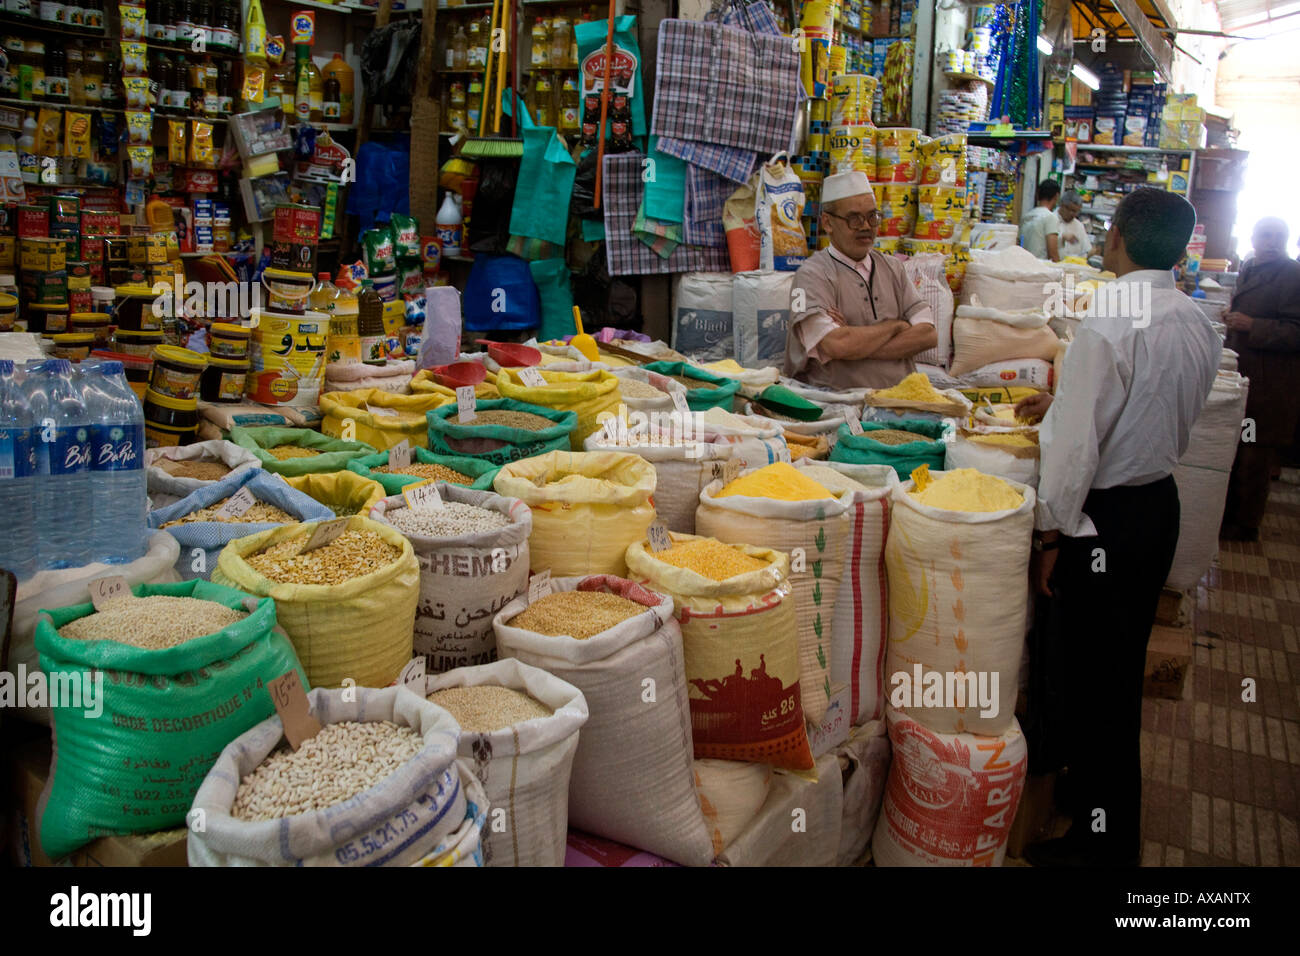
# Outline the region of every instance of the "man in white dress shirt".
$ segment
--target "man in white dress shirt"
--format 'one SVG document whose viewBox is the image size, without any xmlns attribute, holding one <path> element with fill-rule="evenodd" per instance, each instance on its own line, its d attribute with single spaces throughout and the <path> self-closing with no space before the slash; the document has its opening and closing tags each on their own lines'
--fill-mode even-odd
<svg viewBox="0 0 1300 956">
<path fill-rule="evenodd" d="M 1104 307 L 1085 319 L 1068 350 L 1055 400 L 1045 393 L 1020 402 L 1017 414 L 1044 415 L 1040 430 L 1041 464 L 1032 582 L 1039 592 L 1051 596 L 1067 675 L 1065 688 L 1067 785 L 1075 823 L 1066 837 L 1029 847 L 1026 857 L 1036 865 L 1137 865 L 1140 855 L 1141 784 L 1139 746 L 1145 655 L 1159 595 L 1169 572 L 1178 540 L 1180 503 L 1172 474 L 1215 379 L 1223 344 L 1197 306 L 1175 287 L 1171 269 L 1183 254 L 1196 220 L 1192 206 L 1174 193 L 1144 188 L 1130 193 L 1118 207 L 1104 244 L 1104 265 L 1123 283 L 1135 284 L 1127 296 L 1110 295 L 1107 302 L 1150 303 L 1148 314 Z"/>
<path fill-rule="evenodd" d="M 1075 190 L 1067 190 L 1061 197 L 1056 213 L 1060 225 L 1058 243 L 1059 252 L 1062 259 L 1068 256 L 1078 256 L 1086 258 L 1092 253 L 1092 241 L 1085 226 L 1078 218 L 1082 210 L 1082 199 Z"/>
</svg>

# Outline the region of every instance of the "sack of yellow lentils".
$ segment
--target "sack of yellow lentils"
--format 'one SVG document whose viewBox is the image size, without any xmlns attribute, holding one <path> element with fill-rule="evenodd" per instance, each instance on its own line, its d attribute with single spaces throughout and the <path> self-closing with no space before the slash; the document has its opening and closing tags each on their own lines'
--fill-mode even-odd
<svg viewBox="0 0 1300 956">
<path fill-rule="evenodd" d="M 609 452 L 567 452 L 557 451 L 505 465 L 493 481 L 496 493 L 521 500 L 532 510 L 533 528 L 529 541 L 533 571 L 550 569 L 553 576 L 626 573 L 625 552 L 629 544 L 644 537 L 656 514 L 652 500 L 657 480 L 654 466 L 637 455 Z"/>
<path fill-rule="evenodd" d="M 801 698 L 806 717 L 817 724 L 825 714 L 831 690 L 830 658 L 837 597 L 840 589 L 848 527 L 847 504 L 790 464 L 776 463 L 747 473 L 725 485 L 720 481 L 712 482 L 702 491 L 696 517 L 696 532 L 730 543 L 742 543 L 790 553 L 790 584 L 796 612 Z"/>
<path fill-rule="evenodd" d="M 537 370 L 546 382 L 541 386 L 525 385 L 520 377 L 521 369 L 503 369 L 497 376 L 496 385 L 501 394 L 505 398 L 562 411 L 570 411 L 576 414 L 577 423 L 570 436 L 570 448 L 574 451 L 582 451 L 584 439 L 601 427 L 598 416 L 605 412 L 616 412 L 621 401 L 619 390 L 619 379 L 607 370 L 598 369 L 587 372 L 570 372 Z"/>
<path fill-rule="evenodd" d="M 378 389 L 345 392 L 333 392 L 320 395 L 320 407 L 324 417 L 320 427 L 323 434 L 363 441 L 382 451 L 407 440 L 412 447 L 428 447 L 426 416 L 432 410 L 455 401 L 453 392 L 450 398 L 445 394 L 434 392 L 406 395 L 397 395 Z"/>
</svg>

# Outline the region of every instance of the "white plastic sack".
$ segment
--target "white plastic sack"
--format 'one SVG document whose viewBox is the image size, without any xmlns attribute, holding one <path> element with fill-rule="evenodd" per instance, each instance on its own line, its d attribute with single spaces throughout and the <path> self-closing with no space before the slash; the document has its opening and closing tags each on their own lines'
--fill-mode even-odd
<svg viewBox="0 0 1300 956">
<path fill-rule="evenodd" d="M 251 451 L 228 441 L 218 440 L 200 442 L 184 446 L 172 446 L 147 449 L 145 455 L 148 493 L 154 509 L 162 508 L 214 482 L 210 480 L 174 476 L 163 469 L 161 461 L 210 461 L 223 463 L 233 473 L 250 468 L 261 468 L 261 462 Z"/>
<path fill-rule="evenodd" d="M 1011 311 L 962 305 L 958 307 L 953 327 L 954 353 L 950 374 L 960 378 L 990 364 L 1018 359 L 1038 359 L 1050 362 L 1055 357 L 1060 341 L 1047 324 L 1047 315 L 1024 310 Z"/>
<path fill-rule="evenodd" d="M 632 585 L 623 595 L 639 595 L 647 611 L 582 641 L 566 636 L 545 636 L 510 626 L 507 622 L 526 609 L 526 599 L 513 601 L 494 618 L 499 653 L 538 667 L 579 688 L 586 699 L 590 717 L 581 732 L 570 779 L 569 822 L 572 827 L 662 856 L 685 865 L 705 865 L 713 858 L 713 847 L 694 785 L 692 735 L 681 632 L 672 615 L 673 600 Z M 604 575 L 551 579 L 554 591 L 575 590 L 579 586 L 624 588 L 632 582 Z M 644 700 L 647 688 L 653 688 L 653 700 Z"/>
<path fill-rule="evenodd" d="M 937 339 L 937 346 L 913 357 L 915 362 L 947 368 L 951 360 L 952 326 L 954 315 L 954 299 L 945 274 L 946 255 L 940 253 L 921 253 L 908 258 L 904 263 L 905 272 L 923 301 L 929 306 L 934 317 Z"/>
<path fill-rule="evenodd" d="M 921 504 L 909 492 L 915 486 L 909 479 L 892 492 L 892 524 L 884 550 L 889 584 L 889 632 L 885 694 L 893 706 L 934 730 L 945 733 L 1002 733 L 1013 721 L 1029 601 L 1028 570 L 1036 494 L 1027 484 L 1009 483 L 1025 499 L 1016 509 L 993 512 L 950 511 Z M 946 692 L 938 700 L 928 699 L 922 692 L 936 673 Z M 964 706 L 957 706 L 957 690 L 964 691 Z M 977 701 L 985 695 L 986 708 Z"/>
<path fill-rule="evenodd" d="M 799 396 L 819 404 L 855 405 L 860 409 L 865 402 L 869 389 L 865 388 L 855 389 L 835 390 L 806 384 L 794 379 L 782 376 L 778 381 Z"/>
<path fill-rule="evenodd" d="M 871 844 L 876 866 L 1002 866 L 1007 841 L 1023 789 L 1027 767 L 1027 747 L 1018 723 L 1013 719 L 1005 733 L 995 736 L 938 734 L 890 708 L 886 716 L 893 753 L 884 799 Z"/>
<path fill-rule="evenodd" d="M 837 865 L 848 866 L 855 864 L 862 856 L 870 842 L 882 802 L 890 764 L 891 750 L 884 720 L 874 720 L 863 726 L 854 728 L 848 741 L 835 749 L 842 775 L 843 797 L 843 814 Z"/>
<path fill-rule="evenodd" d="M 970 236 L 970 245 L 972 250 L 997 251 L 1018 247 L 1019 226 L 1014 224 L 976 222 L 972 224 Z"/>
<path fill-rule="evenodd" d="M 768 798 L 754 818 L 717 859 L 719 865 L 737 867 L 830 867 L 835 865 L 839 846 L 843 808 L 843 792 L 838 760 L 832 751 L 817 760 L 815 782 L 786 772 L 774 774 Z M 799 819 L 806 829 L 796 830 L 792 824 Z"/>
<path fill-rule="evenodd" d="M 1031 487 L 1036 491 L 1039 477 L 1039 457 L 1037 449 L 1017 449 L 971 441 L 969 436 L 959 431 L 948 445 L 945 457 L 945 469 L 950 470 L 970 468 Z"/>
<path fill-rule="evenodd" d="M 763 363 L 782 361 L 785 352 L 786 336 L 790 321 L 792 272 L 773 272 L 754 271 L 735 274 L 732 289 L 733 322 L 735 343 L 735 357 L 742 365 L 751 366 Z"/>
<path fill-rule="evenodd" d="M 1053 367 L 1050 361 L 1028 358 L 1019 358 L 991 363 L 962 375 L 962 382 L 969 387 L 987 388 L 1024 386 L 1044 390 L 1051 389 L 1053 381 Z"/>
<path fill-rule="evenodd" d="M 375 388 L 396 394 L 409 394 L 411 381 L 416 371 L 416 362 L 412 360 L 389 360 L 384 366 L 374 366 L 361 363 L 332 363 L 326 366 L 323 392 L 352 391 Z"/>
<path fill-rule="evenodd" d="M 772 769 L 768 764 L 714 759 L 699 759 L 694 762 L 695 783 L 704 815 L 711 832 L 715 854 L 720 855 L 744 829 L 758 812 L 767 798 L 773 775 Z"/>
<path fill-rule="evenodd" d="M 496 685 L 524 692 L 553 711 L 550 716 L 528 720 L 490 733 L 478 733 L 461 729 L 458 752 L 483 786 L 494 812 L 482 844 L 486 866 L 562 866 L 565 857 L 570 773 L 578 745 L 579 731 L 588 718 L 587 704 L 580 690 L 552 675 L 513 658 L 475 667 L 464 667 L 426 679 L 425 695 L 448 688 Z"/>
<path fill-rule="evenodd" d="M 714 361 L 732 357 L 734 353 L 733 336 L 732 274 L 695 272 L 681 274 L 674 291 L 674 317 L 671 346 L 675 350 L 701 361 Z"/>
<path fill-rule="evenodd" d="M 425 317 L 418 356 L 418 368 L 426 369 L 456 361 L 461 343 L 461 303 L 459 291 L 453 286 L 428 286 L 425 290 Z"/>
<path fill-rule="evenodd" d="M 338 690 L 314 689 L 307 696 L 312 713 L 322 725 L 351 721 L 388 721 L 414 730 L 424 737 L 424 747 L 413 758 L 371 788 L 337 806 L 279 819 L 251 822 L 236 819 L 229 814 L 241 781 L 283 742 L 283 725 L 278 715 L 269 718 L 236 739 L 224 749 L 196 795 L 190 812 L 203 811 L 204 828 L 193 828 L 188 839 L 189 866 L 399 866 L 420 863 L 472 815 L 456 757 L 459 727 L 448 712 L 402 686 L 379 689 L 361 687 Z"/>
</svg>

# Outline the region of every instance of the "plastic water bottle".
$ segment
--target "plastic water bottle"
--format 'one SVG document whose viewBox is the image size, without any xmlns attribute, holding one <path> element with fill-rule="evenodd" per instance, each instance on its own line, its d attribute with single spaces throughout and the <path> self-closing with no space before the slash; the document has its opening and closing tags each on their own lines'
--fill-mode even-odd
<svg viewBox="0 0 1300 956">
<path fill-rule="evenodd" d="M 108 563 L 122 563 L 137 560 L 145 551 L 147 500 L 146 477 L 144 466 L 144 417 L 142 407 L 125 378 L 121 361 L 106 360 L 84 370 L 83 398 L 90 418 L 91 434 L 91 469 L 94 499 L 90 537 L 90 560 Z"/>
<path fill-rule="evenodd" d="M 36 449 L 39 472 L 34 521 L 39 550 L 38 568 L 63 568 L 84 566 L 89 560 L 89 531 L 94 505 L 90 466 L 90 422 L 79 392 L 72 381 L 72 363 L 65 359 L 50 359 L 33 366 L 29 364 L 25 389 L 36 427 Z"/>
<path fill-rule="evenodd" d="M 36 570 L 37 556 L 37 536 L 34 524 L 35 500 L 37 489 L 34 420 L 26 398 L 17 380 L 13 360 L 0 360 L 0 514 L 5 515 L 6 533 L 0 536 L 0 567 L 13 572 L 19 581 L 29 578 Z"/>
</svg>

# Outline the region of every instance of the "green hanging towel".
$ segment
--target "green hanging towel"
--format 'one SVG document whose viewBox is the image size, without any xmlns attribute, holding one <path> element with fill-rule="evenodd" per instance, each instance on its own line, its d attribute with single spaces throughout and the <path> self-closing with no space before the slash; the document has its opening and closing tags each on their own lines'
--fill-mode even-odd
<svg viewBox="0 0 1300 956">
<path fill-rule="evenodd" d="M 554 258 L 533 261 L 529 263 L 532 276 L 540 297 L 541 307 L 541 323 L 537 334 L 538 342 L 562 338 L 576 333 L 572 312 L 574 303 L 570 281 L 570 271 L 565 258 Z"/>
<path fill-rule="evenodd" d="M 682 160 L 659 151 L 657 147 L 657 137 L 651 137 L 644 170 L 645 186 L 644 212 L 647 217 L 661 222 L 680 224 L 684 223 L 685 179 L 686 163 Z"/>
<path fill-rule="evenodd" d="M 524 154 L 519 168 L 510 224 L 510 234 L 552 243 L 564 248 L 571 194 L 577 166 L 553 127 L 535 126 L 526 109 L 521 109 L 521 135 L 524 141 Z M 504 111 L 511 116 L 513 98 L 509 90 L 504 90 L 502 95 Z"/>
</svg>

